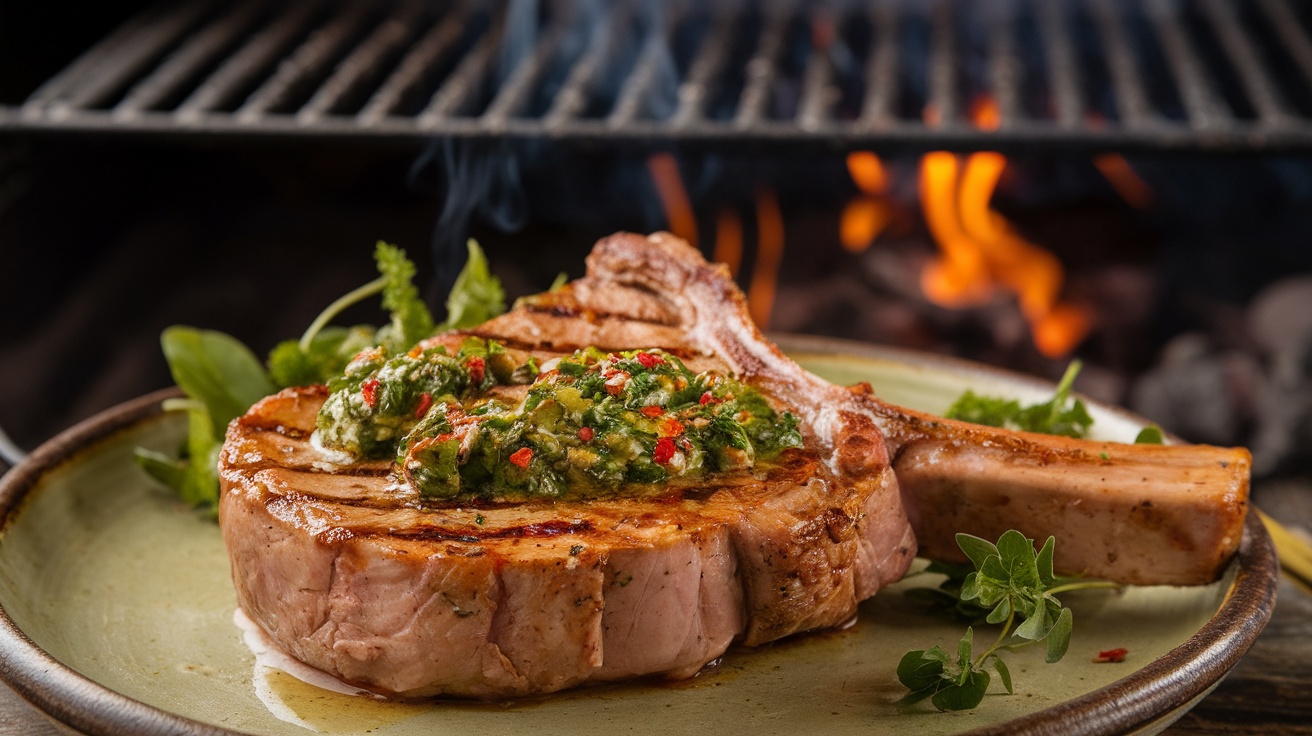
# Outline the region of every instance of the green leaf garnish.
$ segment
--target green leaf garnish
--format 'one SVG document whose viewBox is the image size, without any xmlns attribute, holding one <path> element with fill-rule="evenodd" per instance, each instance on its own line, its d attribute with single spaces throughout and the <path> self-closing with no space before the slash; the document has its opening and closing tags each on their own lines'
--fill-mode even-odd
<svg viewBox="0 0 1312 736">
<path fill-rule="evenodd" d="M 986 612 L 986 623 L 1002 626 L 994 643 L 976 656 L 973 651 L 973 629 L 969 628 L 959 643 L 955 663 L 940 646 L 906 653 L 897 668 L 898 679 L 910 692 L 900 701 L 908 705 L 928 698 L 940 710 L 969 710 L 980 704 L 992 680 L 986 668 L 993 667 L 1008 694 L 1013 692 L 1012 678 L 998 651 L 1045 642 L 1047 663 L 1059 661 L 1068 650 L 1073 622 L 1071 610 L 1061 604 L 1054 594 L 1082 588 L 1115 587 L 1112 583 L 1090 580 L 1073 581 L 1056 577 L 1053 572 L 1054 538 L 1050 537 L 1037 552 L 1033 541 L 1013 529 L 1003 534 L 996 544 L 967 534 L 957 534 L 957 542 L 974 569 L 961 580 L 959 598 L 963 604 L 972 603 Z M 955 570 L 950 565 L 939 569 Z"/>
<path fill-rule="evenodd" d="M 173 325 L 161 334 L 161 346 L 176 384 L 184 391 L 189 400 L 167 404 L 165 409 L 182 409 L 188 413 L 188 436 L 179 458 L 175 460 L 156 452 L 141 449 L 135 452 L 136 462 L 153 477 L 176 491 L 187 504 L 213 507 L 218 501 L 217 459 L 228 423 L 245 412 L 250 405 L 275 389 L 255 355 L 239 341 L 224 333 Z"/>
<path fill-rule="evenodd" d="M 393 355 L 402 352 L 435 333 L 435 325 L 430 312 L 413 283 L 416 268 L 401 249 L 381 241 L 376 244 L 375 260 L 383 281 L 382 292 L 382 305 L 391 315 L 390 323 L 378 331 L 377 341 L 387 347 Z M 473 255 L 472 249 L 470 258 L 461 274 L 462 278 L 472 265 Z M 482 268 L 486 272 L 485 261 Z M 456 288 L 460 285 L 458 278 Z"/>
<path fill-rule="evenodd" d="M 499 280 L 491 274 L 483 252 L 475 240 L 468 240 L 468 258 L 464 267 L 457 277 L 446 303 L 448 316 L 441 329 L 457 329 L 480 324 L 504 312 L 506 308 L 504 291 Z"/>
<path fill-rule="evenodd" d="M 272 392 L 274 388 L 258 359 L 244 344 L 225 333 L 180 326 L 165 328 L 161 336 L 161 345 L 174 381 L 191 398 L 203 404 L 215 434 L 222 435 L 231 420 L 244 413 L 251 404 Z"/>
<path fill-rule="evenodd" d="M 223 333 L 178 326 L 167 328 L 161 336 L 162 347 L 172 375 L 189 399 L 169 402 L 166 408 L 188 412 L 188 438 L 177 458 L 141 447 L 135 451 L 135 460 L 150 476 L 176 491 L 186 503 L 213 509 L 218 499 L 217 459 L 228 422 L 246 412 L 253 403 L 282 387 L 324 383 L 341 374 L 348 362 L 362 350 L 381 344 L 394 353 L 403 352 L 439 331 L 469 326 L 487 320 L 505 310 L 504 293 L 498 279 L 490 273 L 482 251 L 472 239 L 469 243 L 469 258 L 447 300 L 448 320 L 437 326 L 412 281 L 417 271 L 402 249 L 380 241 L 375 248 L 374 257 L 380 276 L 335 300 L 315 318 L 299 339 L 282 341 L 269 353 L 266 370 L 252 352 L 238 340 Z M 335 317 L 350 306 L 381 293 L 383 307 L 389 311 L 389 323 L 381 328 L 362 325 L 347 328 L 328 325 Z"/>
<path fill-rule="evenodd" d="M 1150 424 L 1142 429 L 1137 435 L 1133 444 L 1164 444 L 1164 436 L 1160 427 L 1154 424 Z"/>
<path fill-rule="evenodd" d="M 1016 400 L 978 395 L 967 389 L 948 410 L 945 417 L 984 425 L 1033 432 L 1074 437 L 1086 437 L 1093 420 L 1082 401 L 1070 397 L 1071 387 L 1083 364 L 1077 360 L 1071 362 L 1058 385 L 1053 397 L 1049 401 L 1024 407 Z"/>
</svg>

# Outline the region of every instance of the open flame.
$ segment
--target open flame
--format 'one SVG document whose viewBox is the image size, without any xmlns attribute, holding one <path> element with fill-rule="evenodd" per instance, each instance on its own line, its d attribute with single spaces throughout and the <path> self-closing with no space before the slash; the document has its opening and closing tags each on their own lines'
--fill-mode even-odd
<svg viewBox="0 0 1312 736">
<path fill-rule="evenodd" d="M 763 187 L 755 195 L 757 240 L 754 264 L 747 292 L 748 307 L 753 320 L 763 328 L 769 327 L 784 250 L 784 225 L 780 206 L 774 191 Z M 698 242 L 696 217 L 674 156 L 668 153 L 656 153 L 647 158 L 647 165 L 665 214 L 670 231 L 695 246 Z M 718 213 L 716 220 L 716 237 L 712 256 L 715 261 L 726 265 L 736 278 L 741 268 L 744 244 L 742 220 L 736 211 L 726 207 Z"/>
<path fill-rule="evenodd" d="M 991 200 L 1009 162 L 1001 153 L 986 151 L 966 154 L 938 151 L 923 155 L 919 168 L 919 198 L 926 225 L 940 252 L 921 271 L 920 289 L 929 302 L 952 309 L 985 304 L 1001 291 L 1012 295 L 1028 325 L 1036 348 L 1050 359 L 1068 356 L 1091 329 L 1092 316 L 1085 306 L 1060 299 L 1066 273 L 1055 255 L 1020 235 L 1008 220 L 991 207 Z M 857 151 L 847 156 L 846 166 L 859 192 L 845 205 L 839 220 L 839 240 L 844 248 L 857 254 L 869 248 L 898 216 L 898 204 L 889 196 L 892 180 L 885 163 L 873 152 Z M 757 243 L 747 292 L 750 311 L 759 325 L 768 326 L 784 249 L 784 223 L 775 192 L 762 188 L 755 197 Z M 648 167 L 672 232 L 696 245 L 698 223 L 674 156 L 659 152 L 648 159 Z M 713 257 L 737 276 L 743 265 L 744 231 L 741 215 L 730 207 L 716 213 Z M 1120 155 L 1106 154 L 1093 161 L 1117 192 L 1131 205 L 1145 209 L 1152 201 L 1152 192 Z M 981 98 L 971 109 L 972 124 L 981 129 L 996 129 L 1000 123 L 998 107 L 990 98 Z M 928 107 L 925 114 L 932 118 L 936 112 Z"/>
<path fill-rule="evenodd" d="M 696 218 L 686 188 L 679 173 L 677 159 L 671 154 L 662 152 L 651 155 L 646 162 L 666 216 L 670 232 L 687 241 L 694 246 L 698 245 Z"/>
<path fill-rule="evenodd" d="M 945 151 L 927 153 L 920 161 L 919 197 L 926 224 L 940 252 L 921 272 L 921 291 L 932 303 L 949 308 L 962 308 L 986 303 L 1000 288 L 1014 295 L 1031 331 L 1036 348 L 1048 358 L 1068 355 L 1090 330 L 1091 319 L 1086 307 L 1059 300 L 1065 272 L 1053 254 L 1020 236 L 1003 216 L 991 208 L 990 202 L 1008 162 L 997 152 L 978 152 L 963 156 Z M 871 203 L 889 203 L 879 197 L 887 191 L 888 181 L 875 154 L 861 152 L 848 157 L 848 169 L 861 192 L 848 204 L 840 224 L 840 238 L 848 250 L 859 251 L 869 247 L 885 223 Z M 971 118 L 975 126 L 988 131 L 1001 123 L 997 106 L 991 99 L 983 98 L 972 107 Z M 1144 201 L 1145 186 L 1125 198 Z M 1127 164 L 1119 170 L 1113 161 L 1110 167 L 1133 175 Z M 932 118 L 935 111 L 927 109 L 926 114 Z"/>
<path fill-rule="evenodd" d="M 851 252 L 858 253 L 868 249 L 894 218 L 892 202 L 886 198 L 890 183 L 888 174 L 880 158 L 872 152 L 858 151 L 847 156 L 847 166 L 853 180 L 862 192 L 849 201 L 840 217 L 840 241 L 843 247 Z"/>
<path fill-rule="evenodd" d="M 1094 158 L 1093 163 L 1120 197 L 1129 205 L 1141 210 L 1146 210 L 1152 205 L 1153 193 L 1148 185 L 1132 168 L 1127 160 L 1121 155 L 1112 153 L 1100 155 Z"/>
</svg>

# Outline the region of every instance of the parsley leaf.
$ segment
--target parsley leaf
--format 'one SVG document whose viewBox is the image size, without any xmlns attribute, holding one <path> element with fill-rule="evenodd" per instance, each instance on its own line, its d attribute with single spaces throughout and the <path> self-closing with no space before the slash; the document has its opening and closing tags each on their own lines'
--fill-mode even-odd
<svg viewBox="0 0 1312 736">
<path fill-rule="evenodd" d="M 1150 424 L 1142 429 L 1137 435 L 1133 444 L 1164 444 L 1164 437 L 1162 429 L 1157 424 Z"/>
<path fill-rule="evenodd" d="M 394 354 L 406 351 L 420 341 L 432 335 L 436 330 L 431 314 L 413 283 L 416 269 L 403 250 L 379 240 L 376 246 L 375 259 L 382 281 L 382 304 L 391 314 L 390 324 L 378 331 L 377 341 Z M 461 277 L 471 268 L 471 264 L 467 262 Z M 486 265 L 484 260 L 482 269 L 486 274 Z"/>
<path fill-rule="evenodd" d="M 280 387 L 324 383 L 341 374 L 352 358 L 365 348 L 382 345 L 392 354 L 403 353 L 422 340 L 442 331 L 475 325 L 505 311 L 504 292 L 499 280 L 490 273 L 485 256 L 475 241 L 470 239 L 468 259 L 447 299 L 448 319 L 437 326 L 413 282 L 416 269 L 403 250 L 381 241 L 376 246 L 374 258 L 381 276 L 334 301 L 312 323 L 299 340 L 289 340 L 279 344 L 270 353 L 267 366 L 274 381 Z M 325 326 L 338 314 L 353 304 L 380 293 L 383 307 L 390 312 L 390 323 L 376 330 L 366 325 L 345 328 Z"/>
<path fill-rule="evenodd" d="M 379 241 L 373 254 L 380 276 L 335 300 L 312 322 L 300 339 L 281 342 L 270 352 L 265 368 L 243 343 L 223 333 L 178 326 L 165 329 L 160 341 L 174 380 L 189 398 L 166 403 L 166 408 L 188 412 L 188 439 L 176 458 L 144 447 L 135 449 L 135 461 L 152 477 L 176 491 L 187 504 L 214 509 L 218 499 L 217 461 L 228 422 L 246 412 L 253 403 L 282 387 L 323 383 L 341 374 L 349 360 L 362 350 L 382 343 L 391 353 L 403 352 L 438 331 L 477 324 L 505 310 L 504 293 L 498 279 L 490 274 L 485 257 L 474 241 L 470 240 L 468 260 L 447 300 L 449 319 L 438 327 L 413 282 L 417 270 L 401 248 Z M 391 321 L 378 330 L 371 326 L 335 327 L 328 323 L 349 306 L 380 293 Z"/>
<path fill-rule="evenodd" d="M 476 240 L 470 239 L 468 243 L 468 258 L 464 267 L 458 275 L 446 302 L 448 315 L 440 330 L 457 329 L 479 324 L 506 311 L 505 294 L 499 280 L 490 273 L 487 261 Z"/>
<path fill-rule="evenodd" d="M 901 702 L 909 704 L 928 698 L 941 711 L 973 709 L 982 701 L 992 679 L 986 669 L 993 667 L 1008 694 L 1013 692 L 1012 678 L 998 651 L 1042 642 L 1046 644 L 1046 662 L 1053 663 L 1063 658 L 1068 648 L 1073 624 L 1072 610 L 1062 605 L 1054 594 L 1076 589 L 1115 586 L 1104 581 L 1073 581 L 1057 577 L 1052 570 L 1055 541 L 1051 536 L 1037 552 L 1032 541 L 1013 529 L 1003 534 L 996 544 L 971 535 L 957 534 L 957 543 L 974 568 L 960 583 L 960 601 L 981 607 L 987 623 L 1003 625 L 995 642 L 978 655 L 973 652 L 973 628 L 969 628 L 959 644 L 956 661 L 952 661 L 940 646 L 907 652 L 897 667 L 898 680 L 910 691 Z"/>
<path fill-rule="evenodd" d="M 1017 400 L 977 395 L 968 389 L 946 412 L 945 417 L 983 425 L 1074 437 L 1086 437 L 1093 420 L 1082 401 L 1070 397 L 1071 387 L 1082 366 L 1078 359 L 1070 364 L 1058 385 L 1053 398 L 1046 402 L 1023 407 Z"/>
<path fill-rule="evenodd" d="M 224 333 L 173 325 L 161 334 L 161 346 L 175 382 L 187 396 L 187 400 L 173 402 L 168 408 L 182 408 L 188 412 L 188 438 L 177 459 L 139 447 L 134 453 L 135 461 L 150 475 L 177 492 L 187 504 L 212 507 L 218 500 L 217 458 L 228 423 L 274 389 L 257 358 L 239 341 Z"/>
</svg>

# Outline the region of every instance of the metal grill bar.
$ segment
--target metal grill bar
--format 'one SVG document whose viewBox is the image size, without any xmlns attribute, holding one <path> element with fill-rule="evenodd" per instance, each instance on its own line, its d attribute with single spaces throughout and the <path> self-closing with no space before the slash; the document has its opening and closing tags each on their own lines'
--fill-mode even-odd
<svg viewBox="0 0 1312 736">
<path fill-rule="evenodd" d="M 893 105 L 897 92 L 898 80 L 896 67 L 899 51 L 897 6 L 890 2 L 884 1 L 871 12 L 871 22 L 874 29 L 873 47 L 865 73 L 866 94 L 859 122 L 868 130 L 888 129 L 893 121 Z"/>
<path fill-rule="evenodd" d="M 115 117 L 123 121 L 134 118 L 162 104 L 171 95 L 176 94 L 196 71 L 209 65 L 236 42 L 237 38 L 255 22 L 261 10 L 259 2 L 244 2 L 222 18 L 212 22 L 143 80 L 133 86 L 113 110 Z"/>
<path fill-rule="evenodd" d="M 1160 121 L 1150 111 L 1147 95 L 1142 83 L 1143 78 L 1136 55 L 1126 36 L 1123 22 L 1117 9 L 1110 0 L 1092 0 L 1090 11 L 1098 28 L 1105 51 L 1119 119 L 1131 128 L 1144 128 Z"/>
<path fill-rule="evenodd" d="M 839 93 L 833 86 L 834 70 L 833 60 L 826 48 L 821 51 L 810 56 L 804 74 L 803 93 L 798 114 L 798 125 L 805 130 L 818 130 L 825 126 L 831 117 L 832 106 Z"/>
<path fill-rule="evenodd" d="M 1239 75 L 1248 96 L 1262 121 L 1268 125 L 1283 125 L 1290 116 L 1288 108 L 1273 84 L 1270 74 L 1265 70 L 1249 37 L 1239 31 L 1238 18 L 1230 5 L 1220 0 L 1201 0 L 1201 7 L 1229 58 Z"/>
<path fill-rule="evenodd" d="M 1147 14 L 1160 40 L 1169 65 L 1176 78 L 1179 92 L 1191 126 L 1203 130 L 1223 126 L 1231 120 L 1231 111 L 1219 100 L 1213 85 L 1203 69 L 1199 56 L 1186 36 L 1181 25 L 1178 6 L 1170 0 L 1150 0 L 1146 5 Z"/>
<path fill-rule="evenodd" d="M 686 128 L 704 117 L 705 107 L 713 90 L 713 82 L 721 73 L 729 57 L 729 47 L 737 18 L 731 13 L 720 13 L 713 27 L 692 64 L 687 79 L 680 86 L 678 95 L 679 103 L 671 122 L 672 128 L 677 130 Z"/>
<path fill-rule="evenodd" d="M 375 125 L 386 116 L 396 112 L 405 98 L 417 88 L 428 71 L 434 67 L 443 56 L 451 52 L 453 47 L 460 38 L 468 17 L 462 13 L 457 13 L 433 26 L 414 46 L 405 56 L 391 76 L 386 79 L 358 114 L 357 124 L 365 128 Z"/>
<path fill-rule="evenodd" d="M 1312 45 L 1306 33 L 1302 31 L 1296 17 L 1286 0 L 1258 0 L 1258 4 L 1268 16 L 1272 27 L 1291 56 L 1305 83 L 1312 86 Z"/>
<path fill-rule="evenodd" d="M 789 20 L 788 12 L 774 11 L 767 19 L 755 54 L 747 64 L 747 80 L 739 101 L 738 113 L 733 124 L 740 128 L 753 126 L 764 118 L 769 101 L 771 88 L 777 76 L 777 64 L 784 47 L 784 41 Z"/>
<path fill-rule="evenodd" d="M 553 105 L 545 117 L 547 128 L 556 128 L 581 115 L 588 104 L 588 91 L 602 70 L 605 61 L 613 55 L 615 41 L 623 35 L 623 25 L 631 19 L 632 6 L 627 5 L 613 14 L 606 38 L 594 40 L 589 50 L 572 69 Z"/>
<path fill-rule="evenodd" d="M 253 93 L 237 111 L 236 116 L 239 122 L 254 122 L 272 110 L 286 105 L 291 97 L 310 83 L 316 73 L 325 68 L 341 51 L 370 15 L 371 3 L 354 3 L 346 5 L 346 11 L 332 20 L 330 24 L 318 30 L 294 53 L 280 64 L 275 74 Z"/>
<path fill-rule="evenodd" d="M 1077 127 L 1084 118 L 1084 107 L 1081 96 L 1081 82 L 1075 63 L 1064 4 L 1039 1 L 1035 10 L 1044 40 L 1044 48 L 1049 74 L 1049 90 L 1052 95 L 1056 123 L 1060 128 L 1069 129 Z"/>
<path fill-rule="evenodd" d="M 671 63 L 669 47 L 672 30 L 679 20 L 677 10 L 671 10 L 662 20 L 661 28 L 650 29 L 644 42 L 642 52 L 634 71 L 622 88 L 621 94 L 605 123 L 611 128 L 623 128 L 639 118 L 643 104 L 650 97 L 664 65 Z"/>
<path fill-rule="evenodd" d="M 929 66 L 929 103 L 931 107 L 925 116 L 930 127 L 953 127 L 960 123 L 960 109 L 958 103 L 957 69 L 955 48 L 956 36 L 951 6 L 943 0 L 934 3 L 931 9 L 931 40 Z"/>
<path fill-rule="evenodd" d="M 483 122 L 494 129 L 501 129 L 511 117 L 518 114 L 526 105 L 535 83 L 545 72 L 549 63 L 557 53 L 569 26 L 564 22 L 558 22 L 538 44 L 534 54 L 525 58 L 511 74 L 483 116 Z"/>
<path fill-rule="evenodd" d="M 1020 77 L 1020 62 L 1016 55 L 1014 25 L 1016 21 L 1016 11 L 1013 0 L 998 0 L 987 7 L 989 79 L 998 108 L 999 116 L 999 127 L 1005 129 L 1011 127 L 1021 117 L 1019 93 Z"/>
<path fill-rule="evenodd" d="M 417 121 L 420 128 L 426 130 L 436 129 L 446 119 L 466 109 L 474 98 L 475 93 L 489 74 L 492 60 L 497 50 L 496 36 L 488 33 L 476 46 L 434 96 L 427 107 L 419 114 Z"/>
<path fill-rule="evenodd" d="M 85 73 L 70 79 L 71 84 L 66 91 L 50 100 L 46 106 L 48 114 L 58 117 L 68 115 L 79 109 L 94 109 L 106 104 L 116 92 L 126 88 L 134 77 L 177 42 L 179 37 L 193 28 L 209 10 L 209 4 L 196 3 L 183 7 L 174 7 L 155 24 L 144 24 L 139 32 L 88 66 Z"/>
<path fill-rule="evenodd" d="M 677 144 L 928 150 L 1312 151 L 1312 47 L 1305 19 L 1287 0 L 1013 0 L 980 5 L 977 0 L 871 0 L 868 6 L 781 0 L 760 4 L 715 0 L 651 6 L 643 0 L 567 1 L 509 5 L 480 0 L 438 5 L 418 0 L 272 0 L 228 6 L 212 0 L 171 1 L 130 21 L 32 94 L 20 108 L 0 108 L 0 132 L 87 132 L 197 135 L 359 137 L 414 142 L 433 136 L 534 138 L 647 146 Z M 997 104 L 1001 121 L 995 131 L 969 125 L 965 114 L 972 94 L 989 95 Z M 523 29 L 519 21 L 534 22 L 532 46 L 508 48 Z M 982 40 L 981 58 L 962 45 Z M 512 28 L 504 15 L 527 9 Z"/>
<path fill-rule="evenodd" d="M 340 64 L 329 78 L 297 113 L 298 120 L 303 124 L 310 124 L 323 115 L 332 113 L 345 97 L 362 87 L 370 76 L 375 74 L 386 58 L 411 38 L 412 30 L 418 23 L 421 13 L 421 7 L 415 2 L 408 2 L 395 17 L 387 18 L 348 56 Z"/>
<path fill-rule="evenodd" d="M 208 112 L 221 109 L 234 102 L 242 89 L 256 79 L 261 72 L 272 64 L 305 28 L 322 7 L 322 2 L 308 1 L 296 4 L 278 16 L 203 83 L 176 109 L 175 116 L 184 124 L 198 121 Z"/>
</svg>

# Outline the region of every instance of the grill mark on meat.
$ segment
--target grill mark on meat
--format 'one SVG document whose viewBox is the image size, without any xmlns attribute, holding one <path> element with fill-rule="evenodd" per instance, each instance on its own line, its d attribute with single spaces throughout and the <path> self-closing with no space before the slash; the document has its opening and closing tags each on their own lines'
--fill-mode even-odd
<svg viewBox="0 0 1312 736">
<path fill-rule="evenodd" d="M 458 530 L 440 527 L 419 526 L 405 529 L 376 529 L 362 528 L 355 531 L 358 536 L 371 536 L 388 537 L 413 541 L 454 541 L 474 544 L 490 540 L 550 538 L 566 535 L 584 534 L 596 529 L 591 521 L 574 521 L 552 520 L 548 521 L 485 530 L 481 529 L 462 529 Z"/>
</svg>

